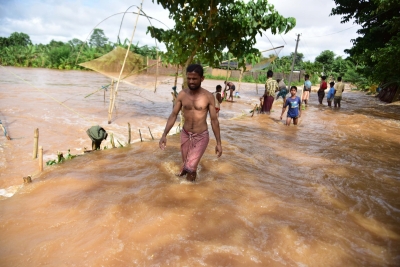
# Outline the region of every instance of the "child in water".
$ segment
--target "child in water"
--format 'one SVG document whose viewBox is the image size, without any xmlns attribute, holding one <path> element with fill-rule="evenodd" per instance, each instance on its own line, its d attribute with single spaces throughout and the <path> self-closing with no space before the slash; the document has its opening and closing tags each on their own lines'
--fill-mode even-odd
<svg viewBox="0 0 400 267">
<path fill-rule="evenodd" d="M 282 121 L 282 117 L 285 111 L 287 106 L 289 106 L 287 114 L 286 125 L 289 126 L 291 122 L 292 118 L 293 120 L 293 124 L 296 125 L 298 124 L 298 120 L 301 116 L 301 102 L 300 98 L 296 95 L 297 91 L 297 87 L 296 86 L 292 86 L 290 90 L 291 97 L 287 98 L 285 103 L 282 109 L 282 112 L 280 118 Z"/>
<path fill-rule="evenodd" d="M 328 107 L 331 107 L 332 100 L 334 99 L 335 91 L 334 84 L 336 84 L 332 81 L 331 83 L 330 81 L 330 88 L 327 94 L 327 99 Z"/>
</svg>

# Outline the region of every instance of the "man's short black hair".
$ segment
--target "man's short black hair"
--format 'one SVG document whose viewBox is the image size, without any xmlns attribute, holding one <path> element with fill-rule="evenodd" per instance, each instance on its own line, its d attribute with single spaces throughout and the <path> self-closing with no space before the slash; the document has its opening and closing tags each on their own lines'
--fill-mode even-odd
<svg viewBox="0 0 400 267">
<path fill-rule="evenodd" d="M 308 75 L 310 74 L 306 74 L 305 77 L 307 79 L 309 79 L 310 76 Z"/>
<path fill-rule="evenodd" d="M 203 67 L 201 65 L 197 64 L 192 64 L 188 66 L 186 71 L 188 72 L 186 73 L 194 72 L 198 74 L 199 74 L 200 77 L 203 77 L 204 72 L 203 71 Z"/>
<path fill-rule="evenodd" d="M 322 80 L 326 80 L 326 76 L 322 76 L 321 78 Z"/>
<path fill-rule="evenodd" d="M 272 70 L 268 70 L 267 73 L 267 77 L 273 77 L 273 71 Z"/>
<path fill-rule="evenodd" d="M 334 86 L 335 83 L 333 82 L 334 81 L 330 82 L 330 85 L 331 87 Z"/>
<path fill-rule="evenodd" d="M 291 86 L 290 90 L 295 89 L 297 93 L 297 87 L 295 86 Z"/>
<path fill-rule="evenodd" d="M 218 89 L 222 89 L 222 86 L 221 85 L 217 85 L 216 87 L 217 91 Z"/>
<path fill-rule="evenodd" d="M 342 81 L 342 77 L 338 77 L 337 79 L 339 82 Z"/>
</svg>

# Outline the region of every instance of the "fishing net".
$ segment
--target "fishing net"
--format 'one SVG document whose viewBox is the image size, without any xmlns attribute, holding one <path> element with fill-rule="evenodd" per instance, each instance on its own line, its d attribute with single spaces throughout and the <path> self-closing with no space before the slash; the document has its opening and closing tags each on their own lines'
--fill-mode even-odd
<svg viewBox="0 0 400 267">
<path fill-rule="evenodd" d="M 113 79 L 118 80 L 127 51 L 127 50 L 121 47 L 116 47 L 115 49 L 104 55 L 96 59 L 86 62 L 79 64 L 79 65 L 89 69 L 93 70 Z M 127 57 L 124 68 L 121 75 L 121 81 L 131 76 L 140 74 L 145 70 L 146 66 L 144 57 L 129 51 Z"/>
<path fill-rule="evenodd" d="M 263 57 L 260 62 L 254 65 L 250 68 L 249 67 L 249 71 L 254 72 L 263 70 L 269 67 L 278 56 L 280 52 L 284 47 L 285 46 L 282 46 L 278 47 L 262 51 L 261 52 L 262 57 Z"/>
</svg>

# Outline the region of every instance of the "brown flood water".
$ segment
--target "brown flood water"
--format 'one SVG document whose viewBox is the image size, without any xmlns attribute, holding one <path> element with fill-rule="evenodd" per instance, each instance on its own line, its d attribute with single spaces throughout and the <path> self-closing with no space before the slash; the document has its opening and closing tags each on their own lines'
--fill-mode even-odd
<svg viewBox="0 0 400 267">
<path fill-rule="evenodd" d="M 84 97 L 110 82 L 108 78 L 93 72 L 0 67 L 0 118 L 13 140 L 0 136 L 0 266 L 400 266 L 400 136 L 400 106 L 383 104 L 373 97 L 345 89 L 341 110 L 335 110 L 317 105 L 316 93 L 312 93 L 309 107 L 304 111 L 299 126 L 285 127 L 280 119 L 281 101 L 275 101 L 271 116 L 256 114 L 251 118 L 249 111 L 263 92 L 256 93 L 255 85 L 243 84 L 236 103 L 222 103 L 220 119 L 223 154 L 218 160 L 214 153 L 215 140 L 211 130 L 211 141 L 200 163 L 197 182 L 192 184 L 174 176 L 181 164 L 179 135 L 169 136 L 167 150 L 158 149 L 158 142 L 171 109 L 171 77 L 163 77 L 156 92 L 124 84 L 120 85 L 117 112 L 111 124 L 107 124 L 108 92 L 104 101 L 103 91 Z M 56 158 L 57 151 L 79 154 L 92 144 L 85 131 L 93 124 L 99 124 L 123 144 L 127 143 L 128 121 L 132 127 L 133 141 L 139 141 L 138 128 L 149 142 L 138 142 L 128 147 L 97 151 L 54 166 L 46 166 L 43 173 L 37 174 L 37 160 L 32 160 L 34 128 L 40 128 L 39 144 L 44 147 L 45 161 Z M 204 80 L 203 87 L 211 91 L 223 81 Z M 139 77 L 136 83 L 151 84 L 153 77 Z M 33 175 L 33 183 L 23 186 L 22 176 Z M 152 142 L 148 126 L 156 140 Z M 67 106 L 63 106 L 48 96 L 53 97 Z M 102 146 L 111 146 L 108 139 Z"/>
</svg>

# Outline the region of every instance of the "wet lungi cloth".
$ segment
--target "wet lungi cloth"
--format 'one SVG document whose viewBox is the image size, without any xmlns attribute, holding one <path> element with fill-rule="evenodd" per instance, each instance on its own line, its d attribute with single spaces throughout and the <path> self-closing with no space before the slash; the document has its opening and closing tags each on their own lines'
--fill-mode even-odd
<svg viewBox="0 0 400 267">
<path fill-rule="evenodd" d="M 183 170 L 190 172 L 196 172 L 199 162 L 206 149 L 209 142 L 209 134 L 208 129 L 201 133 L 197 133 L 187 132 L 184 128 L 181 133 L 181 150 L 183 165 Z"/>
<path fill-rule="evenodd" d="M 272 96 L 268 96 L 264 97 L 264 99 L 263 104 L 261 112 L 270 112 L 271 109 L 274 101 L 274 97 Z"/>
</svg>

